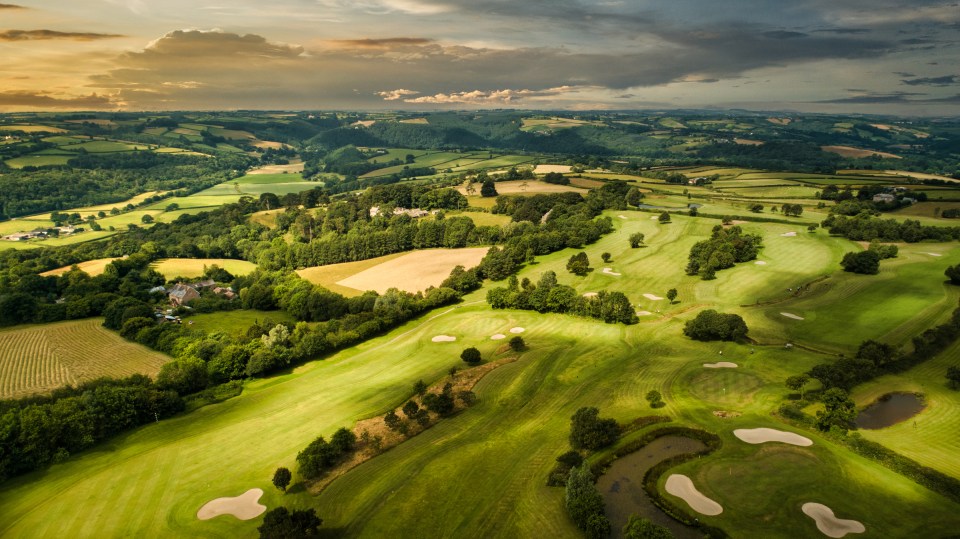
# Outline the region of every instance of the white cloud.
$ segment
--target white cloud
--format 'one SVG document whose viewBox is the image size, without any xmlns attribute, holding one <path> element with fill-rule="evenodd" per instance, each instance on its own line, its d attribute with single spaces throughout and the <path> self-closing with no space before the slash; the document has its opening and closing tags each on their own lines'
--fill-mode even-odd
<svg viewBox="0 0 960 539">
<path fill-rule="evenodd" d="M 419 94 L 420 92 L 411 90 L 403 89 L 395 89 L 397 90 L 384 91 L 376 92 L 376 94 L 382 97 L 386 101 L 394 101 L 399 100 L 407 96 Z"/>
</svg>

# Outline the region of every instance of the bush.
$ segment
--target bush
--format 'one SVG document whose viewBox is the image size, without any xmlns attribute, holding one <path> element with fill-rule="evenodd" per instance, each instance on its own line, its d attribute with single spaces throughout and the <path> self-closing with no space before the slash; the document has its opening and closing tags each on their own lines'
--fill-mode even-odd
<svg viewBox="0 0 960 539">
<path fill-rule="evenodd" d="M 508 342 L 510 349 L 515 352 L 521 352 L 526 350 L 526 344 L 523 338 L 519 336 L 513 336 Z"/>
<path fill-rule="evenodd" d="M 472 347 L 464 350 L 461 354 L 460 358 L 469 365 L 473 366 L 479 364 L 482 360 L 481 354 L 477 348 Z"/>
<path fill-rule="evenodd" d="M 266 513 L 262 524 L 257 528 L 261 539 L 287 539 L 313 536 L 317 535 L 318 530 L 323 520 L 316 516 L 314 508 L 290 511 L 284 507 L 279 507 Z"/>
</svg>

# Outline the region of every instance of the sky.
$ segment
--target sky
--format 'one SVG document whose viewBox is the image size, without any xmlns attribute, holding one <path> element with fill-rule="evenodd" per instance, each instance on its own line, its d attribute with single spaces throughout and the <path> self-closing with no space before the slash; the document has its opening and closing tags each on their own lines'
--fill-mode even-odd
<svg viewBox="0 0 960 539">
<path fill-rule="evenodd" d="M 949 0 L 305 0 L 0 0 L 0 112 L 47 110 L 421 110 L 507 108 L 566 110 L 610 110 L 696 108 L 940 116 L 960 116 L 960 2 Z"/>
</svg>

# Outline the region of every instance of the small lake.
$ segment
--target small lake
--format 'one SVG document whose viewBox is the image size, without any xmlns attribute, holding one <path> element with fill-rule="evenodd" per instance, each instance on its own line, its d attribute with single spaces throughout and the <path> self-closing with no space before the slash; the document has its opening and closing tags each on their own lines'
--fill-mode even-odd
<svg viewBox="0 0 960 539">
<path fill-rule="evenodd" d="M 623 538 L 622 529 L 631 514 L 636 514 L 668 528 L 679 539 L 698 539 L 704 537 L 697 529 L 679 523 L 660 510 L 649 498 L 643 488 L 643 478 L 646 472 L 655 465 L 668 458 L 685 453 L 692 453 L 704 450 L 706 446 L 700 441 L 681 436 L 664 436 L 653 441 L 644 447 L 613 462 L 607 472 L 598 479 L 597 487 L 604 499 L 606 506 L 606 513 L 611 523 L 612 537 Z"/>
<path fill-rule="evenodd" d="M 925 406 L 914 393 L 892 393 L 883 396 L 859 413 L 855 421 L 857 428 L 869 430 L 881 429 L 909 419 L 921 411 Z"/>
</svg>

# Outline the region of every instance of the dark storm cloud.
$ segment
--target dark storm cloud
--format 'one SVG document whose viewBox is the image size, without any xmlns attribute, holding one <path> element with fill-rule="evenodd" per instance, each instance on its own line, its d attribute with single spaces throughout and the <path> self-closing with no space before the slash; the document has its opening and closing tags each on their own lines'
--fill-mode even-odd
<svg viewBox="0 0 960 539">
<path fill-rule="evenodd" d="M 62 40 L 89 41 L 125 37 L 117 34 L 110 34 L 79 32 L 63 32 L 51 30 L 41 29 L 39 30 L 6 30 L 0 31 L 0 41 L 5 41 L 9 42 L 16 41 L 41 40 Z"/>
<path fill-rule="evenodd" d="M 954 75 L 947 75 L 949 76 L 933 77 L 922 77 L 911 79 L 905 79 L 901 80 L 901 83 L 912 86 L 950 86 L 958 83 L 958 77 Z"/>
<path fill-rule="evenodd" d="M 398 46 L 415 45 L 425 45 L 433 42 L 435 40 L 423 38 L 397 37 L 396 38 L 364 39 L 332 40 L 331 43 L 346 47 L 359 47 L 386 48 Z"/>
<path fill-rule="evenodd" d="M 823 29 L 813 30 L 813 32 L 818 33 L 829 33 L 845 35 L 860 35 L 869 33 L 873 30 L 862 28 L 829 28 L 827 29 Z"/>
<path fill-rule="evenodd" d="M 104 109 L 115 108 L 116 104 L 107 96 L 99 96 L 95 93 L 85 96 L 66 98 L 60 98 L 41 93 L 21 91 L 0 92 L 0 106 L 33 107 L 48 109 Z"/>
<path fill-rule="evenodd" d="M 765 37 L 773 39 L 792 39 L 806 37 L 808 36 L 808 34 L 800 32 L 777 30 L 773 31 L 769 31 L 761 33 Z"/>
<path fill-rule="evenodd" d="M 894 104 L 917 103 L 925 100 L 909 99 L 909 97 L 914 96 L 926 95 L 926 94 L 911 92 L 894 92 L 892 93 L 877 93 L 865 95 L 861 95 L 835 99 L 818 101 L 817 103 L 846 104 Z"/>
</svg>

